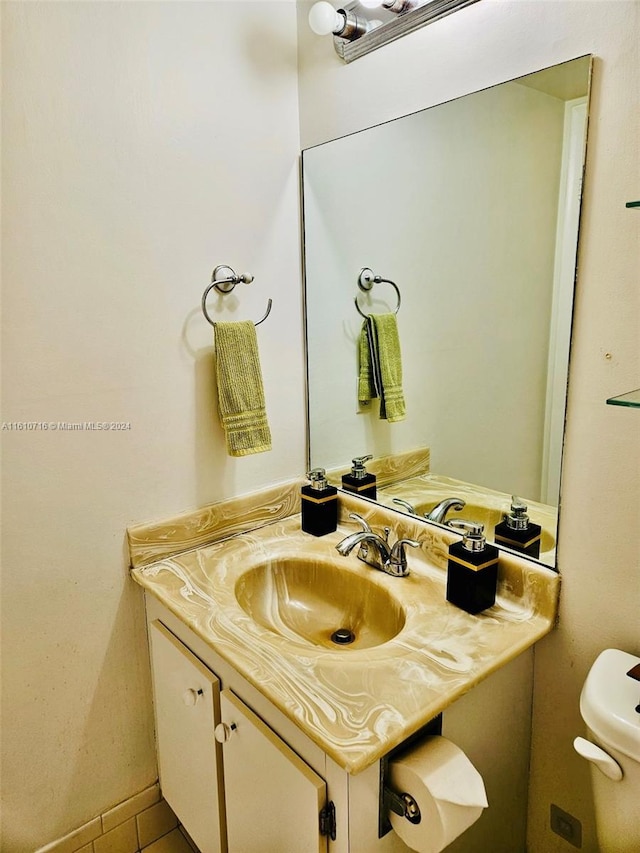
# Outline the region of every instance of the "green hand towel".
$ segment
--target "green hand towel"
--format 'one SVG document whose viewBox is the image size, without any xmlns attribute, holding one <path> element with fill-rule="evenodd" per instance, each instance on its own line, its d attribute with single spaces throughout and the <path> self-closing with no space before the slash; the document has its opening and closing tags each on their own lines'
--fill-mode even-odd
<svg viewBox="0 0 640 853">
<path fill-rule="evenodd" d="M 215 323 L 215 354 L 220 420 L 226 435 L 227 449 L 230 456 L 238 457 L 271 450 L 271 436 L 266 414 L 262 375 L 260 366 L 255 325 L 249 321 Z"/>
<path fill-rule="evenodd" d="M 380 418 L 385 419 L 392 423 L 405 419 L 406 410 L 402 384 L 402 366 L 400 345 L 396 317 L 394 313 L 384 314 L 370 315 L 363 326 L 359 343 L 360 362 L 359 371 L 359 398 L 361 402 L 376 396 L 380 396 Z"/>
</svg>

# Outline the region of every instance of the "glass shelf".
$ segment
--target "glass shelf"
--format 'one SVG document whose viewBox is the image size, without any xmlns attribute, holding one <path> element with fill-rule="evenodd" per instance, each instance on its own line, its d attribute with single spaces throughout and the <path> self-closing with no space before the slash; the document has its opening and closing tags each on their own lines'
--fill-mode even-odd
<svg viewBox="0 0 640 853">
<path fill-rule="evenodd" d="M 640 408 L 640 389 L 638 389 L 627 393 L 606 399 L 606 404 L 634 408 Z M 640 208 L 640 201 L 630 201 L 625 204 L 625 208 Z"/>
<path fill-rule="evenodd" d="M 639 389 L 614 397 L 608 398 L 606 401 L 607 404 L 620 406 L 640 408 L 640 389 Z"/>
</svg>

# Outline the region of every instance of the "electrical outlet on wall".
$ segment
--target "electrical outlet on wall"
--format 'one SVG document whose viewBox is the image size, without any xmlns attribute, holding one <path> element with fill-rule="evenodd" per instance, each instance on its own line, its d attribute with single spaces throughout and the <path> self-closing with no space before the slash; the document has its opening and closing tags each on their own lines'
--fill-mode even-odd
<svg viewBox="0 0 640 853">
<path fill-rule="evenodd" d="M 564 811 L 554 804 L 550 805 L 550 826 L 553 831 L 576 847 L 581 849 L 582 843 L 582 829 L 581 822 L 576 818 L 570 814 Z"/>
</svg>

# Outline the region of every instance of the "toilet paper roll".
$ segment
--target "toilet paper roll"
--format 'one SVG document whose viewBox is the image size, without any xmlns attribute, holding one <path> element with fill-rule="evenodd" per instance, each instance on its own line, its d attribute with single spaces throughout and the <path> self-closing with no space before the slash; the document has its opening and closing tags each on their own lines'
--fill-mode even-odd
<svg viewBox="0 0 640 853">
<path fill-rule="evenodd" d="M 417 825 L 391 812 L 390 821 L 394 830 L 409 848 L 420 853 L 439 853 L 477 820 L 488 805 L 484 784 L 481 776 L 461 749 L 452 742 L 441 736 L 432 736 L 425 739 L 389 764 L 389 787 L 399 794 L 408 793 L 416 800 L 421 812 L 421 820 Z"/>
</svg>

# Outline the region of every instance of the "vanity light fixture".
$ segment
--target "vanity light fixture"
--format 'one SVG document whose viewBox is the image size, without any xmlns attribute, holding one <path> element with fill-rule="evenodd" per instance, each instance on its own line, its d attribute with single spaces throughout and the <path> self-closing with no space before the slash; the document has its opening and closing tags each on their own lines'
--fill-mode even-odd
<svg viewBox="0 0 640 853">
<path fill-rule="evenodd" d="M 308 20 L 311 29 L 318 35 L 327 35 L 331 34 L 345 40 L 354 40 L 365 34 L 371 27 L 372 23 L 364 19 L 351 10 L 337 9 L 327 0 L 321 0 L 311 7 Z"/>
<path fill-rule="evenodd" d="M 309 25 L 314 32 L 320 35 L 332 35 L 336 52 L 347 63 L 423 26 L 473 3 L 478 0 L 350 0 L 344 3 L 344 7 L 336 9 L 328 0 L 321 0 L 312 6 L 309 15 Z M 384 20 L 372 19 L 370 15 L 379 13 Z"/>
<path fill-rule="evenodd" d="M 359 5 L 368 9 L 372 9 L 382 7 L 397 14 L 406 12 L 420 4 L 420 0 L 359 0 Z"/>
</svg>

